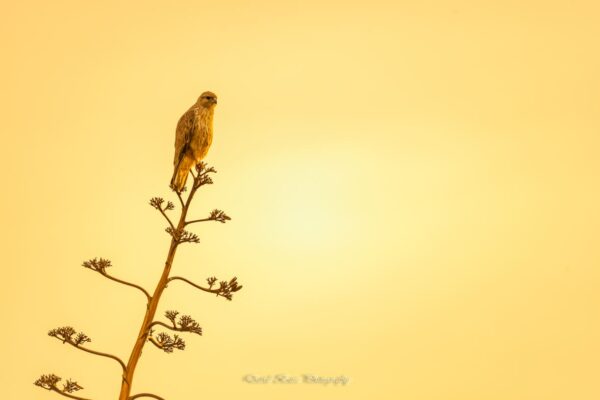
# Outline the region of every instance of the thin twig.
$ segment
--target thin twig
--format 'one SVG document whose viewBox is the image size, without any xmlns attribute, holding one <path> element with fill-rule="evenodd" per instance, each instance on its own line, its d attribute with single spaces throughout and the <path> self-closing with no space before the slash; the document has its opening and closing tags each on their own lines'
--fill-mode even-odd
<svg viewBox="0 0 600 400">
<path fill-rule="evenodd" d="M 129 400 L 131 400 L 142 397 L 150 397 L 159 400 L 165 400 L 165 399 L 159 396 L 149 393 L 141 393 L 133 396 L 129 397 Z"/>
<path fill-rule="evenodd" d="M 80 397 L 66 393 L 62 391 L 55 386 L 52 386 L 49 390 L 57 393 L 69 398 L 79 400 L 92 400 L 86 398 Z"/>
<path fill-rule="evenodd" d="M 67 339 L 68 340 L 61 340 L 65 343 L 67 343 L 76 348 L 92 354 L 110 358 L 118 362 L 121 366 L 124 372 L 126 371 L 126 366 L 122 360 L 116 356 L 110 354 L 97 351 L 85 348 L 86 347 L 80 346 L 78 345 L 71 340 Z"/>
<path fill-rule="evenodd" d="M 171 330 L 176 331 L 184 332 L 186 330 L 182 330 L 182 329 L 175 326 L 170 326 L 160 321 L 153 321 L 152 323 L 148 325 L 148 330 L 150 330 L 153 326 L 158 325 L 159 325 Z"/>
<path fill-rule="evenodd" d="M 192 188 L 189 193 L 185 204 L 186 211 L 188 210 L 192 200 L 195 193 L 199 187 L 199 186 L 196 185 L 195 180 L 193 184 L 192 183 Z M 184 225 L 185 227 L 185 222 Z"/>
<path fill-rule="evenodd" d="M 184 207 L 184 203 L 183 199 L 181 195 L 182 194 L 176 191 L 175 192 L 179 200 L 182 207 Z"/>
<path fill-rule="evenodd" d="M 196 288 L 201 290 L 207 292 L 215 294 L 219 294 L 220 290 L 220 288 L 216 288 L 214 289 L 202 287 L 192 282 L 185 278 L 177 276 L 176 276 L 168 278 L 168 282 L 169 282 L 173 280 L 180 280 L 185 282 Z"/>
<path fill-rule="evenodd" d="M 209 221 L 213 221 L 215 219 L 211 218 L 206 218 L 202 219 L 199 219 L 185 222 L 185 225 L 188 225 L 193 223 Z"/>
<path fill-rule="evenodd" d="M 119 358 L 113 355 L 106 353 L 100 352 L 75 345 L 73 346 L 77 348 L 87 352 L 93 354 L 105 357 L 110 358 L 118 362 L 121 366 L 124 372 L 126 371 L 126 367 L 123 361 Z"/>
<path fill-rule="evenodd" d="M 153 344 L 158 348 L 162 350 L 163 350 L 163 346 L 152 336 L 149 336 L 148 338 L 148 342 L 149 341 Z"/>
<path fill-rule="evenodd" d="M 149 302 L 151 300 L 151 296 L 150 295 L 145 289 L 138 285 L 120 279 L 112 276 L 105 272 L 102 272 L 98 271 L 99 273 L 107 278 L 125 285 L 136 288 L 143 292 Z"/>
<path fill-rule="evenodd" d="M 162 208 L 163 207 L 160 207 L 158 208 L 161 213 L 168 222 L 170 226 L 173 230 L 175 230 L 175 226 L 174 225 L 170 219 L 166 214 Z"/>
<path fill-rule="evenodd" d="M 173 325 L 168 325 L 160 321 L 154 321 L 148 325 L 147 331 L 150 332 L 153 326 L 157 326 L 158 325 L 173 331 L 180 332 L 187 332 L 202 335 L 202 330 L 200 326 L 193 319 L 192 322 L 196 325 L 192 326 L 184 326 L 178 327 L 173 319 Z"/>
</svg>

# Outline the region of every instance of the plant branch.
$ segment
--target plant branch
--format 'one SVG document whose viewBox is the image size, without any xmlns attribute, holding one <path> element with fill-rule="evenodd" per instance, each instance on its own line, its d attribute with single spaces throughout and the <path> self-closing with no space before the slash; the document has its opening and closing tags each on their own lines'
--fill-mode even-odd
<svg viewBox="0 0 600 400">
<path fill-rule="evenodd" d="M 165 400 L 165 399 L 159 396 L 149 393 L 141 393 L 133 396 L 129 397 L 129 400 L 133 400 L 137 398 L 146 397 L 155 398 L 153 399 L 161 400 Z"/>
<path fill-rule="evenodd" d="M 126 371 L 126 366 L 122 360 L 116 356 L 110 354 L 97 351 L 89 349 L 67 342 L 76 348 L 92 354 L 105 357 L 110 358 L 118 362 L 121 366 L 124 372 Z"/>
<path fill-rule="evenodd" d="M 217 279 L 213 277 L 207 279 L 209 287 L 203 287 L 185 278 L 178 276 L 173 276 L 168 279 L 168 282 L 175 280 L 179 280 L 183 281 L 196 288 L 206 292 L 215 294 L 226 298 L 231 301 L 232 297 L 232 293 L 241 290 L 243 286 L 237 284 L 237 278 L 235 277 L 228 282 L 224 281 L 220 281 L 220 286 L 213 288 L 214 285 Z"/>
<path fill-rule="evenodd" d="M 174 276 L 168 279 L 169 282 L 175 280 L 179 280 L 183 281 L 196 288 L 209 293 L 217 294 L 218 297 L 219 292 L 218 288 L 213 289 L 205 287 L 203 287 L 194 283 L 187 279 L 179 276 Z"/>
<path fill-rule="evenodd" d="M 50 374 L 46 375 L 43 375 L 34 382 L 34 385 L 38 386 L 44 389 L 55 392 L 63 396 L 74 399 L 81 400 L 90 400 L 70 394 L 71 393 L 81 390 L 83 387 L 73 380 L 69 379 L 63 384 L 63 389 L 61 390 L 57 387 L 57 383 L 59 383 L 63 379 L 54 374 Z"/>
<path fill-rule="evenodd" d="M 86 268 L 90 269 L 113 281 L 135 288 L 141 291 L 146 297 L 149 303 L 151 297 L 147 291 L 139 285 L 129 282 L 120 279 L 112 276 L 106 272 L 106 268 L 112 267 L 111 261 L 106 259 L 100 258 L 95 258 L 83 262 L 82 266 Z"/>
<path fill-rule="evenodd" d="M 81 332 L 80 332 L 73 338 L 76 332 L 74 328 L 67 326 L 54 329 L 48 332 L 48 335 L 55 338 L 76 348 L 89 353 L 100 356 L 110 358 L 118 362 L 121 366 L 124 372 L 126 372 L 126 366 L 122 360 L 116 356 L 111 354 L 88 349 L 81 345 L 87 342 L 91 342 L 91 339 Z"/>
<path fill-rule="evenodd" d="M 167 221 L 172 229 L 174 230 L 175 228 L 174 224 L 164 211 L 170 210 L 172 210 L 175 208 L 173 203 L 169 201 L 168 201 L 166 206 L 164 207 L 163 208 L 164 199 L 159 197 L 153 197 L 150 201 L 149 203 L 151 206 L 159 211 Z"/>
<path fill-rule="evenodd" d="M 203 219 L 199 219 L 190 221 L 186 221 L 185 225 L 189 225 L 189 224 L 201 222 L 211 221 L 214 219 L 209 218 L 205 218 Z"/>
<path fill-rule="evenodd" d="M 225 212 L 217 209 L 214 209 L 210 214 L 208 218 L 194 220 L 185 222 L 185 226 L 193 223 L 211 221 L 217 221 L 223 223 L 231 219 Z"/>
<path fill-rule="evenodd" d="M 183 315 L 179 317 L 179 320 L 176 319 L 180 312 L 174 311 L 167 311 L 165 314 L 167 318 L 171 321 L 172 325 L 168 325 L 160 321 L 154 321 L 149 324 L 147 330 L 151 331 L 153 326 L 157 326 L 158 325 L 164 327 L 173 331 L 194 333 L 202 336 L 202 329 L 197 322 L 188 315 Z"/>
<path fill-rule="evenodd" d="M 102 275 L 109 279 L 131 287 L 133 287 L 141 291 L 146 297 L 149 303 L 150 299 L 151 301 L 151 297 L 150 295 L 145 289 L 140 286 L 136 284 L 131 283 L 112 276 L 107 273 L 102 273 Z"/>
<path fill-rule="evenodd" d="M 179 329 L 176 327 L 168 325 L 160 321 L 154 321 L 149 325 L 148 329 L 150 329 L 154 326 L 159 325 L 171 330 L 176 331 L 181 331 L 183 330 Z"/>
<path fill-rule="evenodd" d="M 62 391 L 56 387 L 53 387 L 47 390 L 53 391 L 61 395 L 72 399 L 81 400 L 92 400 L 85 398 L 76 396 Z"/>
<path fill-rule="evenodd" d="M 184 207 L 184 202 L 182 197 L 180 193 L 176 191 L 175 192 L 176 194 L 182 207 Z"/>
<path fill-rule="evenodd" d="M 172 229 L 175 229 L 175 227 L 171 220 L 170 219 L 166 214 L 163 209 L 159 209 L 159 210 L 164 217 L 168 222 Z"/>
<path fill-rule="evenodd" d="M 164 348 L 153 336 L 149 336 L 148 338 L 148 342 L 149 341 L 158 348 L 162 350 L 164 350 Z"/>
</svg>

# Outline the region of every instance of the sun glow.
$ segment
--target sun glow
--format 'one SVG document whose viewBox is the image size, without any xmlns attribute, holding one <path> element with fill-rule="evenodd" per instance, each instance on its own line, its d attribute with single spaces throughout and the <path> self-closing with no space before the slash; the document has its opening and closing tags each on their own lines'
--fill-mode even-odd
<svg viewBox="0 0 600 400">
<path fill-rule="evenodd" d="M 281 166 L 275 170 L 269 170 L 270 180 L 273 184 L 270 193 L 264 197 L 269 199 L 270 218 L 272 223 L 264 225 L 271 227 L 272 243 L 283 250 L 290 248 L 308 250 L 316 250 L 326 247 L 340 245 L 346 238 L 343 227 L 346 222 L 344 214 L 346 207 L 340 207 L 340 203 L 347 197 L 347 188 L 344 184 L 344 176 L 339 175 L 339 163 L 344 160 L 334 160 L 330 158 L 315 160 L 309 163 L 304 159 L 297 159 L 281 161 Z"/>
</svg>

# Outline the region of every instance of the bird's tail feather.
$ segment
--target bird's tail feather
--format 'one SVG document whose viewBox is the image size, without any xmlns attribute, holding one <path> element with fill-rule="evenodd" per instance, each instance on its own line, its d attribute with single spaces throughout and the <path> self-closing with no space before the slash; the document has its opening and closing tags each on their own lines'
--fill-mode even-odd
<svg viewBox="0 0 600 400">
<path fill-rule="evenodd" d="M 178 163 L 179 164 L 175 167 L 171 182 L 171 187 L 175 189 L 177 192 L 181 192 L 185 185 L 188 176 L 189 168 L 183 160 Z"/>
</svg>

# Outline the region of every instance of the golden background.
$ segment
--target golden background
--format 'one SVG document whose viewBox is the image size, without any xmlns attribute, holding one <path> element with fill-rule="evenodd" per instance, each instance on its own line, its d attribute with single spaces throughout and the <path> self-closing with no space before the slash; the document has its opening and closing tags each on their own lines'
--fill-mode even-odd
<svg viewBox="0 0 600 400">
<path fill-rule="evenodd" d="M 2 232 L 2 399 L 59 399 L 31 384 L 40 374 L 52 372 L 83 384 L 82 397 L 115 399 L 121 379 L 117 363 L 81 352 L 45 335 L 50 328 L 69 324 L 93 337 L 91 348 L 128 358 L 144 312 L 143 295 L 80 267 L 82 261 L 99 255 L 113 260 L 113 274 L 154 289 L 170 242 L 161 216 L 147 204 L 153 195 L 174 199 L 167 187 L 172 171 L 174 131 L 177 120 L 204 89 L 218 93 L 214 142 L 206 161 L 218 169 L 214 185 L 201 189 L 191 216 L 204 217 L 213 207 L 225 210 L 233 219 L 229 224 L 207 223 L 194 227 L 203 243 L 181 247 L 173 272 L 199 282 L 212 275 L 226 280 L 235 275 L 244 286 L 231 303 L 175 282 L 166 290 L 160 311 L 175 308 L 196 318 L 204 329 L 204 337 L 186 336 L 188 349 L 168 355 L 148 344 L 140 361 L 133 392 L 149 391 L 171 399 L 330 399 L 583 400 L 600 398 L 599 200 L 600 8 L 595 1 L 518 1 L 287 2 L 259 1 L 129 2 L 22 1 L 3 4 L 1 20 Z M 347 387 L 308 385 L 253 385 L 242 382 L 243 375 L 306 374 L 350 377 Z"/>
</svg>

